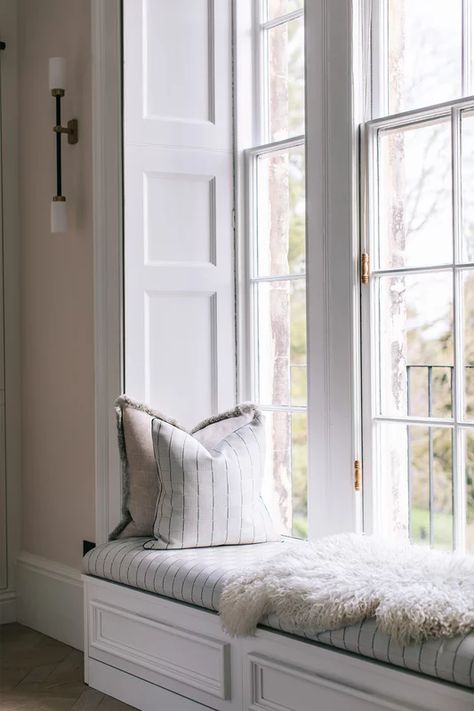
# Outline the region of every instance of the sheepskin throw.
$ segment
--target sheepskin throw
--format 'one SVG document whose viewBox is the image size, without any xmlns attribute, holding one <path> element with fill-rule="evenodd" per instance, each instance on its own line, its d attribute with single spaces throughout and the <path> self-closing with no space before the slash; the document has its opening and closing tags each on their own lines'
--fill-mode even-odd
<svg viewBox="0 0 474 711">
<path fill-rule="evenodd" d="M 292 544 L 279 554 L 260 564 L 227 578 L 220 601 L 219 610 L 223 625 L 231 635 L 243 636 L 253 634 L 258 623 L 274 613 L 285 627 L 313 634 L 354 624 L 366 618 L 375 616 L 382 631 L 393 636 L 400 644 L 418 643 L 426 639 L 462 635 L 474 630 L 474 557 L 439 552 L 397 541 L 384 541 L 371 536 L 343 534 L 325 538 L 314 544 L 306 543 Z"/>
<path fill-rule="evenodd" d="M 143 544 L 146 549 L 177 549 L 266 542 L 277 539 L 270 516 L 261 497 L 261 482 L 264 464 L 264 426 L 261 414 L 253 405 L 243 405 L 238 412 L 233 411 L 207 421 L 190 434 L 158 417 L 152 420 L 152 435 L 159 489 L 154 526 L 154 539 Z"/>
</svg>

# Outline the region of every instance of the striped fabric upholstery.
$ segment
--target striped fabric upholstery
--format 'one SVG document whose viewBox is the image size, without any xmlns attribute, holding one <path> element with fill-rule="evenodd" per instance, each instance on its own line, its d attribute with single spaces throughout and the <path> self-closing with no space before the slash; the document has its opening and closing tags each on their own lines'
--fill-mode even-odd
<svg viewBox="0 0 474 711">
<path fill-rule="evenodd" d="M 220 596 L 225 578 L 231 571 L 240 570 L 246 566 L 273 556 L 285 542 L 275 542 L 252 545 L 218 547 L 210 548 L 154 551 L 143 549 L 144 538 L 132 538 L 101 545 L 89 552 L 84 559 L 84 573 L 196 605 L 211 610 L 217 610 Z M 390 637 L 379 630 L 374 618 L 339 630 L 310 636 L 299 630 L 283 629 L 275 616 L 265 621 L 267 626 L 372 659 L 434 677 L 466 687 L 474 688 L 474 634 L 456 638 L 428 641 L 420 645 L 400 646 Z"/>
<path fill-rule="evenodd" d="M 255 409 L 252 420 L 231 431 L 212 448 L 208 448 L 193 435 L 159 418 L 154 418 L 152 422 L 152 436 L 160 489 L 157 501 L 154 528 L 154 540 L 149 540 L 145 545 L 145 549 L 177 549 L 266 542 L 276 539 L 271 519 L 261 497 L 261 477 L 263 472 L 264 428 L 260 413 Z"/>
</svg>

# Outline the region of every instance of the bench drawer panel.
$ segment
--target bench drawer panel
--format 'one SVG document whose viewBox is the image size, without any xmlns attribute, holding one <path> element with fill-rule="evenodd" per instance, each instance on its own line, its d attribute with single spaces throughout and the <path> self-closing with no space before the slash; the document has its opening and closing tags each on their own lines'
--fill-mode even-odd
<svg viewBox="0 0 474 711">
<path fill-rule="evenodd" d="M 251 685 L 249 711 L 407 711 L 407 707 L 398 704 L 343 684 L 291 666 L 279 661 L 257 655 L 249 655 Z"/>
<path fill-rule="evenodd" d="M 218 699 L 229 699 L 230 681 L 229 644 L 200 633 L 169 624 L 165 620 L 153 619 L 138 615 L 100 601 L 91 601 L 90 606 L 89 655 L 93 658 L 107 663 L 165 687 L 177 690 L 177 685 L 183 685 L 189 689 L 202 692 Z"/>
</svg>

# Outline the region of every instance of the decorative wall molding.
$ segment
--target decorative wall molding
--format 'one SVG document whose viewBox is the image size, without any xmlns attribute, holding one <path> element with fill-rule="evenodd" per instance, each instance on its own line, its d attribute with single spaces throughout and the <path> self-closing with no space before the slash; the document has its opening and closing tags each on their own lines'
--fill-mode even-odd
<svg viewBox="0 0 474 711">
<path fill-rule="evenodd" d="M 19 622 L 78 649 L 83 649 L 83 604 L 81 575 L 79 571 L 71 567 L 22 550 L 17 560 L 17 618 Z"/>
<path fill-rule="evenodd" d="M 96 543 L 105 542 L 120 517 L 120 465 L 116 440 L 116 427 L 113 403 L 122 390 L 122 167 L 121 0 L 91 0 L 93 167 L 94 292 L 95 308 L 95 394 L 96 458 Z"/>
</svg>

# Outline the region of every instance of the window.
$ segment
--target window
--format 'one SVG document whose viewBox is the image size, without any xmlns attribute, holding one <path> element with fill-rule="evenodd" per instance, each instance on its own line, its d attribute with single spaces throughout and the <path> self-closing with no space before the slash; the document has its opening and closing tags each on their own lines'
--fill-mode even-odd
<svg viewBox="0 0 474 711">
<path fill-rule="evenodd" d="M 362 288 L 365 373 L 364 386 L 364 447 L 367 468 L 366 511 L 368 526 L 379 531 L 408 535 L 412 541 L 441 549 L 474 550 L 474 203 L 471 187 L 474 176 L 474 100 L 461 98 L 474 94 L 472 71 L 474 36 L 469 2 L 434 0 L 428 4 L 422 0 L 374 0 L 372 64 L 375 68 L 372 98 L 375 117 L 367 126 L 367 169 L 368 221 L 365 247 L 372 263 L 369 285 Z"/>
<path fill-rule="evenodd" d="M 267 428 L 267 463 L 264 486 L 265 497 L 283 533 L 305 537 L 307 532 L 307 365 L 306 328 L 305 187 L 304 108 L 304 27 L 303 2 L 296 0 L 267 0 L 262 3 L 256 40 L 259 48 L 260 78 L 258 110 L 259 144 L 246 151 L 248 183 L 250 320 L 251 365 L 250 372 L 252 396 L 265 413 Z"/>
</svg>

